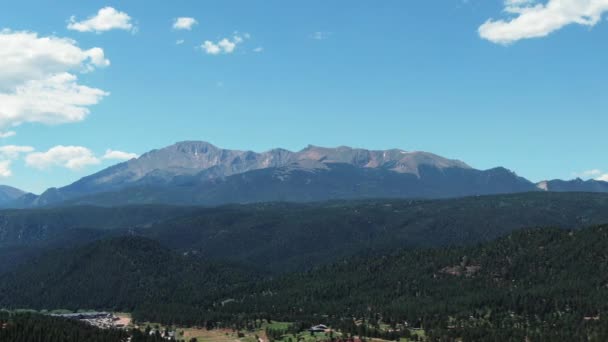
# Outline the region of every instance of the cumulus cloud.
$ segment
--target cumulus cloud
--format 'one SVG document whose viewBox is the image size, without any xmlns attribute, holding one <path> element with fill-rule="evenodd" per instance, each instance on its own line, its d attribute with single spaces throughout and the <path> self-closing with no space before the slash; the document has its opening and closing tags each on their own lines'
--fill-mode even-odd
<svg viewBox="0 0 608 342">
<path fill-rule="evenodd" d="M 16 135 L 16 132 L 14 131 L 6 131 L 4 132 L 0 132 L 0 139 L 8 138 Z"/>
<path fill-rule="evenodd" d="M 54 74 L 72 70 L 77 71 L 91 71 L 98 67 L 105 67 L 110 65 L 110 61 L 105 58 L 104 51 L 97 47 L 86 50 L 80 48 L 74 40 L 52 36 L 48 37 L 39 37 L 36 32 L 5 30 L 0 31 L 0 71 L 0 90 L 11 90 L 16 86 L 22 84 L 25 80 L 42 79 Z"/>
<path fill-rule="evenodd" d="M 185 41 L 186 40 L 180 39 L 178 40 L 176 40 L 176 45 L 182 45 Z"/>
<path fill-rule="evenodd" d="M 191 30 L 193 26 L 197 24 L 198 23 L 196 19 L 189 17 L 180 17 L 174 20 L 173 29 L 178 30 Z"/>
<path fill-rule="evenodd" d="M 2 30 L 0 34 L 0 102 L 0 128 L 19 125 L 26 122 L 36 122 L 50 124 L 73 122 L 83 120 L 89 113 L 89 106 L 96 104 L 109 94 L 102 90 L 78 84 L 76 72 L 90 72 L 100 67 L 107 67 L 110 63 L 101 48 L 81 49 L 74 40 L 55 37 L 40 37 L 33 32 Z M 4 137 L 11 136 L 11 132 L 6 132 Z"/>
<path fill-rule="evenodd" d="M 78 170 L 90 165 L 95 165 L 101 162 L 99 158 L 95 157 L 93 153 L 90 149 L 80 146 L 68 146 L 58 145 L 45 152 L 34 152 L 27 155 L 25 159 L 26 165 L 39 169 L 45 169 L 54 166 L 59 166 L 74 170 Z"/>
<path fill-rule="evenodd" d="M 575 177 L 586 179 L 592 179 L 600 181 L 604 181 L 608 182 L 608 173 L 601 171 L 603 170 L 597 169 L 590 169 L 592 170 L 588 170 L 581 172 L 573 173 Z"/>
<path fill-rule="evenodd" d="M 0 177 L 7 178 L 5 177 L 10 177 L 12 174 L 11 167 L 10 169 L 11 163 L 11 161 L 9 160 L 4 160 L 0 161 Z"/>
<path fill-rule="evenodd" d="M 244 42 L 244 40 L 249 38 L 249 34 L 241 35 L 236 34 L 231 38 L 224 38 L 216 42 L 211 41 L 207 40 L 201 46 L 204 52 L 210 55 L 229 54 L 233 53 L 236 49 L 238 45 Z"/>
<path fill-rule="evenodd" d="M 579 173 L 575 173 L 576 176 L 582 178 L 591 178 L 596 177 L 602 174 L 602 171 L 598 169 L 593 169 L 591 170 L 587 170 Z"/>
<path fill-rule="evenodd" d="M 604 12 L 608 11 L 608 0 L 549 0 L 545 3 L 538 3 L 532 0 L 506 0 L 504 11 L 510 18 L 497 20 L 490 19 L 478 28 L 479 35 L 483 38 L 498 44 L 509 44 L 524 39 L 544 37 L 568 25 L 575 24 L 591 27 L 596 25 L 601 19 Z"/>
<path fill-rule="evenodd" d="M 81 21 L 76 21 L 76 17 L 72 16 L 69 21 L 67 27 L 69 30 L 73 30 L 81 32 L 93 32 L 100 33 L 116 29 L 130 31 L 134 31 L 135 27 L 132 22 L 132 18 L 127 13 L 118 11 L 112 7 L 104 7 L 98 11 L 96 15 L 92 16 L 85 20 Z"/>
<path fill-rule="evenodd" d="M 116 150 L 108 149 L 107 149 L 105 153 L 102 157 L 102 159 L 109 160 L 128 160 L 139 157 L 138 156 L 138 155 L 134 153 L 130 153 Z"/>
<path fill-rule="evenodd" d="M 534 3 L 537 0 L 505 0 L 504 3 L 506 7 L 513 6 L 529 5 Z"/>
<path fill-rule="evenodd" d="M 16 159 L 23 153 L 28 153 L 34 151 L 34 148 L 30 146 L 6 145 L 0 147 L 0 157 L 2 158 L 0 161 L 0 177 L 10 177 L 12 174 L 11 166 L 12 160 Z"/>
<path fill-rule="evenodd" d="M 257 47 L 253 49 L 253 52 L 259 53 L 263 52 L 264 48 L 260 46 L 261 47 Z"/>
<path fill-rule="evenodd" d="M 62 73 L 39 80 L 31 80 L 16 88 L 15 92 L 6 94 L 0 94 L 0 126 L 18 125 L 24 122 L 38 122 L 48 124 L 55 124 L 80 121 L 84 119 L 90 112 L 87 107 L 98 103 L 107 93 L 101 90 L 77 84 L 76 76 L 68 73 Z"/>
<path fill-rule="evenodd" d="M 33 152 L 34 148 L 30 146 L 10 145 L 3 145 L 5 146 L 0 146 L 0 156 L 10 159 L 14 159 L 18 158 L 21 153 L 26 153 Z"/>
</svg>

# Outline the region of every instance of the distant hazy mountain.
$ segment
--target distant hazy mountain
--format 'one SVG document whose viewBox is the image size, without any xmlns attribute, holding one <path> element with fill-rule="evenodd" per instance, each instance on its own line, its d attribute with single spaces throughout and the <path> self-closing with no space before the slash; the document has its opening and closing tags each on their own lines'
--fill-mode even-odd
<svg viewBox="0 0 608 342">
<path fill-rule="evenodd" d="M 439 169 L 433 166 L 421 165 L 418 169 L 418 174 L 400 173 L 380 168 L 362 168 L 347 164 L 329 164 L 320 169 L 310 169 L 294 166 L 260 169 L 216 179 L 201 179 L 199 175 L 188 177 L 180 177 L 165 185 L 140 185 L 126 188 L 120 191 L 99 193 L 76 198 L 65 203 L 111 206 L 133 204 L 158 203 L 215 205 L 229 203 L 247 203 L 280 201 L 299 202 L 321 201 L 333 199 L 400 198 L 441 198 L 534 191 L 535 185 L 503 168 L 482 171 L 471 169 L 453 168 Z"/>
<path fill-rule="evenodd" d="M 563 192 L 608 192 L 608 182 L 593 180 L 587 180 L 587 181 L 577 178 L 577 179 L 568 181 L 558 180 L 544 181 L 537 184 L 538 188 L 544 191 Z"/>
<path fill-rule="evenodd" d="M 245 203 L 265 201 L 316 201 L 321 200 L 383 197 L 388 198 L 440 198 L 543 190 L 541 184 L 535 184 L 504 168 L 477 171 L 461 161 L 448 159 L 428 152 L 410 152 L 397 149 L 377 151 L 345 147 L 329 148 L 310 146 L 298 152 L 276 149 L 260 153 L 219 148 L 206 142 L 187 141 L 146 153 L 140 157 L 108 168 L 62 188 L 51 188 L 39 196 L 27 194 L 3 206 L 22 207 L 34 207 L 67 203 L 81 203 L 101 205 L 112 205 L 150 203 L 213 205 L 227 203 Z M 554 186 L 548 182 L 548 191 L 587 191 L 583 186 Z M 608 188 L 608 183 L 597 182 L 600 187 Z"/>
<path fill-rule="evenodd" d="M 0 185 L 0 205 L 2 205 L 13 201 L 22 196 L 26 194 L 25 192 L 19 189 L 12 187 L 4 185 Z"/>
</svg>

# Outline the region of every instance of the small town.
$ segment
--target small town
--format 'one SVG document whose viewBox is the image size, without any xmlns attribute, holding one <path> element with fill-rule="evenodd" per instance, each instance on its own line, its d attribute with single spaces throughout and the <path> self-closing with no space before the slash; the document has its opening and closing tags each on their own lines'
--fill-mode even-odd
<svg viewBox="0 0 608 342">
<path fill-rule="evenodd" d="M 74 313 L 56 314 L 52 314 L 51 316 L 77 320 L 84 322 L 101 329 L 121 329 L 125 328 L 130 324 L 131 320 L 129 317 L 119 317 L 112 313 L 104 312 L 84 312 L 80 313 Z"/>
</svg>

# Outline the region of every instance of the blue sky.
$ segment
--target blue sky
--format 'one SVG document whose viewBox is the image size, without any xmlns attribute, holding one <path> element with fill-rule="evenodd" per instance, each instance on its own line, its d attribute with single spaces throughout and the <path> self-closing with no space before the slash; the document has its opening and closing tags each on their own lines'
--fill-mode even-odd
<svg viewBox="0 0 608 342">
<path fill-rule="evenodd" d="M 0 108 L 0 133 L 10 136 L 0 139 L 0 164 L 0 183 L 35 192 L 66 184 L 136 154 L 184 140 L 205 140 L 221 147 L 262 151 L 278 146 L 297 151 L 309 144 L 328 146 L 346 145 L 374 149 L 396 148 L 427 151 L 462 160 L 481 170 L 502 165 L 534 181 L 556 178 L 600 177 L 608 172 L 604 131 L 608 124 L 606 86 L 608 78 L 608 25 L 604 15 L 608 10 L 607 0 L 497 0 L 269 1 L 237 0 L 199 1 L 22 1 L 3 4 L 0 21 L 0 81 Z M 178 17 L 197 20 L 189 29 L 177 29 L 172 26 Z M 57 95 L 51 111 L 45 105 L 48 94 Z M 105 16 L 87 22 L 106 8 Z"/>
</svg>

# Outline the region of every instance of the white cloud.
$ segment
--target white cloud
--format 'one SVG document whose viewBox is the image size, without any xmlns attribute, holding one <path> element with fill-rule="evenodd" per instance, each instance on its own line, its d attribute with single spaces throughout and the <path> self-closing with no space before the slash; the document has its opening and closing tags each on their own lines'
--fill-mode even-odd
<svg viewBox="0 0 608 342">
<path fill-rule="evenodd" d="M 260 46 L 261 47 L 257 47 L 253 49 L 253 52 L 260 53 L 264 51 L 264 48 Z"/>
<path fill-rule="evenodd" d="M 22 85 L 17 87 L 14 93 L 0 94 L 0 126 L 18 125 L 24 122 L 38 122 L 48 124 L 55 124 L 82 121 L 90 112 L 87 107 L 98 103 L 107 93 L 101 90 L 77 84 L 76 76 L 68 73 L 61 73 L 44 79 L 29 81 Z"/>
<path fill-rule="evenodd" d="M 59 166 L 74 170 L 79 170 L 86 166 L 99 164 L 101 162 L 98 158 L 94 156 L 93 152 L 87 148 L 80 146 L 68 146 L 58 145 L 45 152 L 36 152 L 28 154 L 25 159 L 26 165 L 40 169 L 45 169 L 54 166 Z"/>
<path fill-rule="evenodd" d="M 235 49 L 237 44 L 241 42 L 239 41 L 231 41 L 228 39 L 225 38 L 218 42 L 218 47 L 219 45 L 220 49 L 226 53 L 230 53 L 234 52 Z"/>
<path fill-rule="evenodd" d="M 504 11 L 512 18 L 498 20 L 490 19 L 478 28 L 478 32 L 481 37 L 495 43 L 502 44 L 508 44 L 523 39 L 544 37 L 568 25 L 577 24 L 591 27 L 596 25 L 601 19 L 604 12 L 608 11 L 608 0 L 548 0 L 543 5 L 531 0 L 506 0 Z"/>
<path fill-rule="evenodd" d="M 0 128 L 19 125 L 25 122 L 35 122 L 52 124 L 81 121 L 89 114 L 89 106 L 96 104 L 109 94 L 102 90 L 78 84 L 75 72 L 90 72 L 99 67 L 105 67 L 110 64 L 102 49 L 96 47 L 85 51 L 78 47 L 74 40 L 55 37 L 40 37 L 34 32 L 15 32 L 3 29 L 0 33 L 0 102 Z"/>
<path fill-rule="evenodd" d="M 598 169 L 594 169 L 590 170 L 587 170 L 580 173 L 576 173 L 575 176 L 583 178 L 596 177 L 602 174 L 602 171 Z"/>
<path fill-rule="evenodd" d="M 248 34 L 241 36 L 237 34 L 231 38 L 224 38 L 216 42 L 211 41 L 207 40 L 200 47 L 208 54 L 213 55 L 226 54 L 230 54 L 234 52 L 239 44 L 243 43 L 245 39 L 249 38 Z"/>
<path fill-rule="evenodd" d="M 71 30 L 82 32 L 94 32 L 99 33 L 111 30 L 117 29 L 130 31 L 134 31 L 135 27 L 132 23 L 132 18 L 127 13 L 118 11 L 111 7 L 105 7 L 100 9 L 96 15 L 92 16 L 85 20 L 77 22 L 74 15 L 70 19 L 67 28 Z"/>
<path fill-rule="evenodd" d="M 34 148 L 30 146 L 6 145 L 0 147 L 0 157 L 2 158 L 0 161 L 0 177 L 10 177 L 12 174 L 11 166 L 12 160 L 16 159 L 23 153 L 28 153 L 34 151 Z"/>
<path fill-rule="evenodd" d="M 11 165 L 11 161 L 9 160 L 4 160 L 0 161 L 0 177 L 5 177 L 3 178 L 10 177 L 12 174 L 12 172 L 10 168 Z"/>
<path fill-rule="evenodd" d="M 186 40 L 180 39 L 176 41 L 176 45 L 182 45 L 185 41 Z"/>
<path fill-rule="evenodd" d="M 173 29 L 178 30 L 191 30 L 193 26 L 197 24 L 198 23 L 196 19 L 189 17 L 180 17 L 174 20 Z"/>
<path fill-rule="evenodd" d="M 74 40 L 52 36 L 48 37 L 39 37 L 36 32 L 1 30 L 0 35 L 0 75 L 0 90 L 12 90 L 15 86 L 23 84 L 25 80 L 42 79 L 54 74 L 69 71 L 91 71 L 98 67 L 105 67 L 110 65 L 110 61 L 105 58 L 103 49 L 97 47 L 87 50 L 81 49 Z"/>
<path fill-rule="evenodd" d="M 34 148 L 30 146 L 8 145 L 3 145 L 5 146 L 0 146 L 0 156 L 10 159 L 14 159 L 18 158 L 21 153 L 29 153 L 34 151 Z"/>
<path fill-rule="evenodd" d="M 220 47 L 214 43 L 210 41 L 205 41 L 201 47 L 207 54 L 216 55 L 220 54 L 222 52 Z"/>
<path fill-rule="evenodd" d="M 588 170 L 581 172 L 573 173 L 575 177 L 586 179 L 592 179 L 600 181 L 604 181 L 608 182 L 608 173 L 606 173 L 599 169 L 590 169 L 592 170 Z"/>
<path fill-rule="evenodd" d="M 107 149 L 105 153 L 102 157 L 102 159 L 111 160 L 128 160 L 139 157 L 138 156 L 138 155 L 134 153 L 130 153 L 116 150 L 108 149 Z"/>
<path fill-rule="evenodd" d="M 318 31 L 316 32 L 315 32 L 309 36 L 313 39 L 318 40 L 323 40 L 328 39 L 331 33 L 329 32 Z"/>
<path fill-rule="evenodd" d="M 536 0 L 505 0 L 504 2 L 506 7 L 512 6 L 516 6 L 529 5 L 535 3 Z"/>
<path fill-rule="evenodd" d="M 14 131 L 6 131 L 4 132 L 0 132 L 0 139 L 8 138 L 16 135 L 16 132 Z"/>
</svg>

